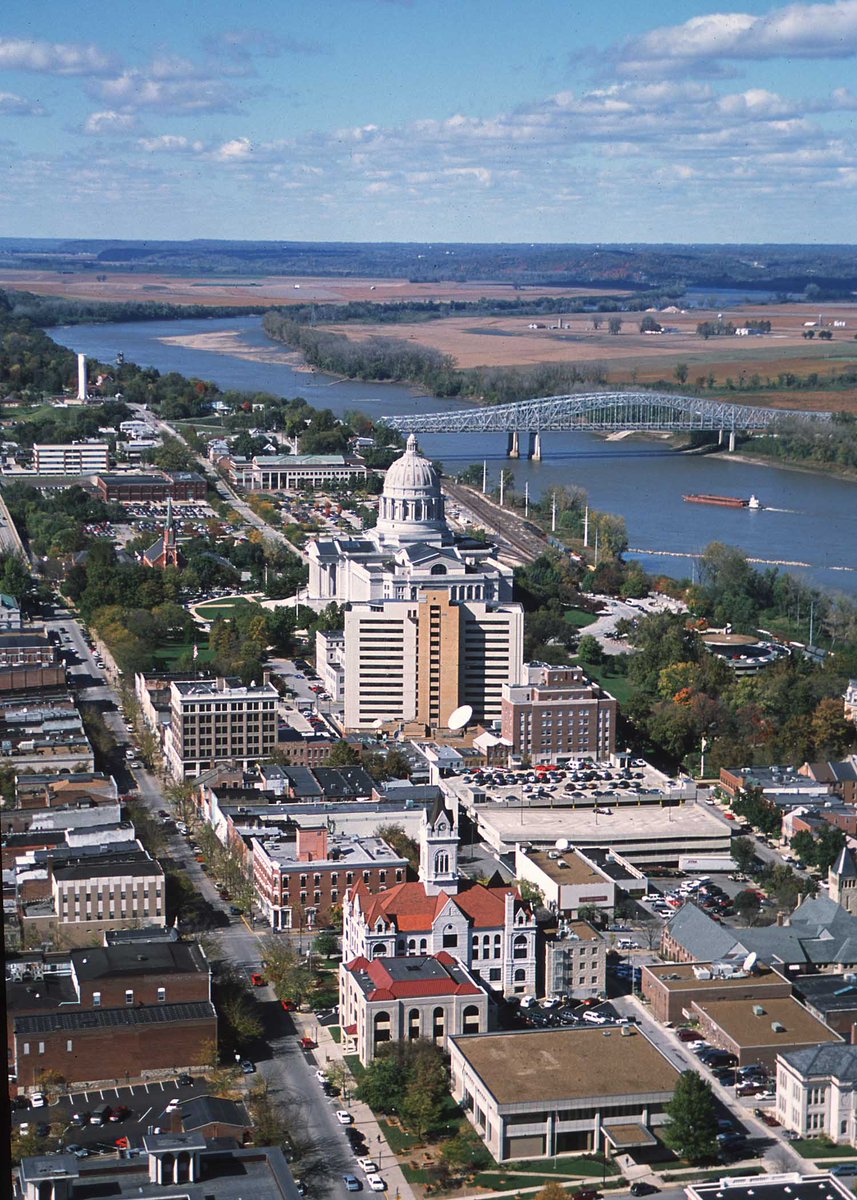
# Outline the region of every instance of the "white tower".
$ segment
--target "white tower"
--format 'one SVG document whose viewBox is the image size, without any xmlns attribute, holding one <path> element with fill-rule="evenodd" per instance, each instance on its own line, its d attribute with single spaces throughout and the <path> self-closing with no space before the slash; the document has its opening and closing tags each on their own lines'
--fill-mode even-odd
<svg viewBox="0 0 857 1200">
<path fill-rule="evenodd" d="M 78 373 L 78 382 L 77 399 L 84 401 L 87 399 L 87 371 L 86 356 L 82 353 L 78 353 L 77 357 Z"/>
<path fill-rule="evenodd" d="M 424 886 L 427 894 L 436 895 L 441 892 L 456 894 L 459 888 L 458 865 L 458 833 L 455 819 L 451 811 L 446 807 L 445 798 L 441 797 L 435 803 L 431 811 L 424 813 L 420 830 L 420 879 Z"/>
</svg>

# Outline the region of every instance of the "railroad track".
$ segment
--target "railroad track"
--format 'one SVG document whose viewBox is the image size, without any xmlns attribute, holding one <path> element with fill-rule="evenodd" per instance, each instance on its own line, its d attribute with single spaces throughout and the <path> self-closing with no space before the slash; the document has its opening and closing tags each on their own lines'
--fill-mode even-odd
<svg viewBox="0 0 857 1200">
<path fill-rule="evenodd" d="M 546 538 L 527 527 L 518 516 L 477 492 L 463 485 L 443 480 L 443 489 L 454 502 L 471 512 L 489 532 L 496 536 L 498 544 L 507 546 L 513 555 L 525 563 L 532 562 L 544 552 L 547 546 Z"/>
</svg>

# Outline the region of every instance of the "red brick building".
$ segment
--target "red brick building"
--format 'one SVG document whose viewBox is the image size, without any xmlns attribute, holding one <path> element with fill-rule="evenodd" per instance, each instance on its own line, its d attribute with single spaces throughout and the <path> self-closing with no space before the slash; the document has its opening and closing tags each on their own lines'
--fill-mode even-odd
<svg viewBox="0 0 857 1200">
<path fill-rule="evenodd" d="M 102 499 L 106 502 L 131 503 L 157 503 L 169 500 L 205 500 L 207 492 L 207 484 L 202 476 L 194 472 L 166 472 L 159 471 L 142 474 L 116 473 L 97 475 L 95 482 Z"/>
<path fill-rule="evenodd" d="M 8 1066 L 17 1076 L 19 1088 L 33 1087 L 44 1072 L 54 1072 L 71 1084 L 117 1078 L 139 1078 L 148 1073 L 199 1066 L 208 1061 L 217 1033 L 217 1016 L 211 1000 L 210 967 L 198 944 L 165 940 L 136 940 L 115 945 L 75 950 L 66 955 L 17 956 L 6 964 Z"/>
</svg>

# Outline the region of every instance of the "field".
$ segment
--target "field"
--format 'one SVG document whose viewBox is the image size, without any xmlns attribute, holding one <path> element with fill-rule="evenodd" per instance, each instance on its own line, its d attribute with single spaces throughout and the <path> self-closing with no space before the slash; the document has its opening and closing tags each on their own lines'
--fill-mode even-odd
<svg viewBox="0 0 857 1200">
<path fill-rule="evenodd" d="M 234 596 L 216 600 L 204 601 L 191 607 L 192 614 L 206 621 L 212 620 L 217 617 L 228 618 L 238 607 L 244 607 L 255 602 L 243 596 Z"/>
<path fill-rule="evenodd" d="M 438 321 L 400 325 L 331 325 L 326 327 L 357 341 L 376 336 L 409 339 L 452 356 L 460 368 L 487 366 L 511 367 L 553 362 L 590 364 L 604 367 L 610 382 L 650 384 L 665 378 L 674 382 L 674 371 L 679 362 L 687 365 L 689 385 L 713 376 L 717 388 L 731 378 L 737 387 L 757 374 L 763 381 L 788 371 L 800 376 L 857 366 L 857 306 L 843 303 L 825 306 L 822 315 L 803 304 L 748 305 L 723 315 L 737 325 L 743 320 L 771 320 L 772 333 L 760 336 L 705 338 L 696 333 L 697 323 L 718 318 L 717 311 L 695 310 L 655 314 L 659 322 L 671 331 L 660 334 L 644 334 L 639 331 L 640 314 L 621 314 L 622 330 L 614 336 L 607 329 L 608 316 L 600 316 L 600 328 L 595 329 L 592 315 L 565 315 L 551 319 L 523 317 L 454 317 Z M 790 392 L 778 396 L 777 403 L 789 407 L 857 409 L 857 394 L 819 389 Z M 804 338 L 805 322 L 817 320 L 820 314 L 833 333 L 832 341 Z M 832 321 L 845 321 L 845 327 L 832 329 Z"/>
<path fill-rule="evenodd" d="M 251 276 L 227 280 L 213 280 L 210 276 L 188 277 L 157 274 L 111 272 L 101 279 L 90 273 L 66 274 L 56 271 L 3 270 L 0 274 L 0 288 L 26 291 L 41 295 L 83 299 L 90 301 L 157 301 L 174 304 L 254 306 L 296 304 L 312 301 L 327 303 L 370 300 L 379 303 L 409 300 L 476 300 L 482 297 L 501 299 L 524 299 L 535 296 L 565 297 L 627 294 L 623 289 L 560 287 L 514 287 L 511 283 L 469 282 L 412 283 L 406 280 L 355 277 L 344 279 L 297 276 Z"/>
</svg>

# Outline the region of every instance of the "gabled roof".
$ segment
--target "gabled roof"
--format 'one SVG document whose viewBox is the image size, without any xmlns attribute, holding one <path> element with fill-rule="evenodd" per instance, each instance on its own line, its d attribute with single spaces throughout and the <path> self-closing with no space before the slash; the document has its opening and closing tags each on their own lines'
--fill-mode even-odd
<svg viewBox="0 0 857 1200">
<path fill-rule="evenodd" d="M 211 1124 L 229 1125 L 249 1129 L 252 1125 L 246 1108 L 243 1103 L 216 1096 L 206 1095 L 198 1095 L 184 1101 L 181 1107 L 182 1121 L 185 1133 L 202 1129 Z"/>
<path fill-rule="evenodd" d="M 436 920 L 448 906 L 454 905 L 466 915 L 473 928 L 500 928 L 505 924 L 505 897 L 510 893 L 521 903 L 517 889 L 511 886 L 489 887 L 476 883 L 463 882 L 461 890 L 455 896 L 441 892 L 436 895 L 427 894 L 423 884 L 411 882 L 398 884 L 381 893 L 374 894 L 360 881 L 352 890 L 353 899 L 358 900 L 366 923 L 373 927 L 380 917 L 387 923 L 392 923 L 399 932 L 429 932 Z"/>
<path fill-rule="evenodd" d="M 361 956 L 346 965 L 346 969 L 355 976 L 368 1002 L 429 996 L 456 995 L 480 995 L 481 991 L 460 963 L 444 950 L 433 956 L 381 957 L 369 960 Z"/>
<path fill-rule="evenodd" d="M 845 846 L 843 846 L 833 868 L 834 874 L 840 878 L 853 878 L 857 877 L 857 864 L 851 851 Z"/>
</svg>

